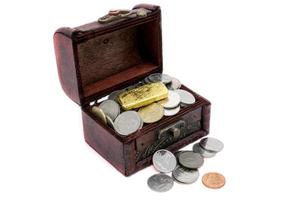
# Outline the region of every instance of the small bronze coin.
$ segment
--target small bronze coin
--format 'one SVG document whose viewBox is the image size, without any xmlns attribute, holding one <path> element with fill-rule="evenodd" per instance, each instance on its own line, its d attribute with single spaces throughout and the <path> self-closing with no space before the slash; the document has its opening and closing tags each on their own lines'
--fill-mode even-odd
<svg viewBox="0 0 300 200">
<path fill-rule="evenodd" d="M 92 109 L 92 113 L 98 118 L 105 124 L 107 124 L 107 119 L 105 114 L 102 109 L 101 109 L 97 106 L 93 106 Z"/>
<path fill-rule="evenodd" d="M 211 173 L 207 173 L 203 175 L 202 179 L 202 183 L 207 187 L 213 189 L 218 189 L 224 186 L 225 184 L 225 178 L 222 174 L 215 172 L 209 172 Z"/>
<path fill-rule="evenodd" d="M 144 123 L 153 123 L 159 121 L 164 115 L 164 108 L 160 105 L 156 103 L 153 103 L 149 105 L 144 107 L 140 108 L 138 112 L 139 116 L 140 116 Z"/>
</svg>

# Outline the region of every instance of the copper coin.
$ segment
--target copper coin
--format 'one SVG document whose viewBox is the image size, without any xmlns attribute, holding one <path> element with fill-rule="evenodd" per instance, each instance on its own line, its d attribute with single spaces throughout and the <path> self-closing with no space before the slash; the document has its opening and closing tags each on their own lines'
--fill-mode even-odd
<svg viewBox="0 0 300 200">
<path fill-rule="evenodd" d="M 144 123 L 153 123 L 159 121 L 164 115 L 164 108 L 160 105 L 156 103 L 153 103 L 149 105 L 141 108 L 138 111 L 139 116 L 140 116 Z"/>
<path fill-rule="evenodd" d="M 207 187 L 213 189 L 218 189 L 224 186 L 225 184 L 225 178 L 222 174 L 215 172 L 209 172 L 211 173 L 207 173 L 203 175 L 202 179 L 202 183 Z"/>
</svg>

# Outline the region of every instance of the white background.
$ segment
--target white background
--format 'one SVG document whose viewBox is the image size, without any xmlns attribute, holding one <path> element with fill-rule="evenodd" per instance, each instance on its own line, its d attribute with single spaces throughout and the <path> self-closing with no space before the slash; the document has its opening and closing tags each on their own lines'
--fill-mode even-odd
<svg viewBox="0 0 300 200">
<path fill-rule="evenodd" d="M 0 200 L 17 199 L 45 200 L 64 199 L 188 199 L 256 199 L 260 198 L 299 199 L 300 166 L 299 161 L 299 142 L 300 127 L 299 123 L 300 103 L 299 87 L 300 47 L 300 1 L 282 0 L 251 0 L 170 1 L 148 1 L 148 3 L 158 4 L 162 6 L 163 33 L 164 72 L 180 79 L 183 83 L 212 101 L 211 136 L 221 139 L 225 144 L 225 149 L 214 158 L 206 160 L 204 165 L 200 170 L 201 175 L 210 171 L 217 171 L 223 173 L 227 180 L 226 186 L 219 190 L 212 190 L 204 187 L 200 180 L 191 185 L 183 185 L 175 184 L 173 189 L 166 193 L 155 193 L 146 186 L 147 178 L 157 172 L 150 167 L 128 178 L 124 177 L 96 153 L 84 142 L 80 108 L 63 93 L 58 80 L 52 37 L 55 30 L 62 26 L 74 27 L 97 19 L 112 8 L 130 8 L 140 1 L 117 1 L 113 0 L 101 1 L 64 1 L 60 0 L 44 1 L 8 1 L 0 3 L 1 38 L 0 49 L 1 56 L 0 87 L 1 91 L 0 162 Z M 190 144 L 186 149 L 192 149 Z"/>
</svg>

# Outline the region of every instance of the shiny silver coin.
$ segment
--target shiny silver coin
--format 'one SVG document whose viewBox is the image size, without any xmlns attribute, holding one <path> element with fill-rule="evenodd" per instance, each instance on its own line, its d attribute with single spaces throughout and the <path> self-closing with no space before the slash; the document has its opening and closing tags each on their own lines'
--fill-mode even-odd
<svg viewBox="0 0 300 200">
<path fill-rule="evenodd" d="M 214 153 L 220 152 L 224 147 L 224 143 L 219 140 L 215 138 L 209 137 L 204 137 L 206 138 L 202 138 L 199 143 L 201 147 L 205 150 L 212 152 L 216 152 Z"/>
<path fill-rule="evenodd" d="M 180 97 L 176 92 L 169 90 L 168 93 L 168 98 L 160 101 L 160 102 L 157 103 L 161 104 L 164 108 L 168 109 L 172 109 L 178 107 L 178 104 L 179 106 L 181 99 L 180 101 Z"/>
<path fill-rule="evenodd" d="M 141 121 L 139 129 L 142 129 L 143 127 L 144 122 L 143 121 L 139 115 Z"/>
<path fill-rule="evenodd" d="M 203 165 L 204 161 L 203 157 L 198 153 L 193 152 L 191 151 L 187 151 L 189 152 L 184 152 L 179 155 L 179 163 L 184 167 L 191 169 L 195 169 L 199 168 Z"/>
<path fill-rule="evenodd" d="M 144 80 L 144 83 L 148 84 L 152 82 L 148 79 L 148 78 L 147 76 Z"/>
<path fill-rule="evenodd" d="M 206 158 L 210 158 L 215 156 L 216 153 L 215 152 L 211 152 L 206 150 L 201 147 L 199 143 L 197 143 L 193 145 L 193 150 L 195 153 L 199 153 L 202 157 Z"/>
<path fill-rule="evenodd" d="M 118 102 L 118 95 L 124 91 L 122 90 L 117 90 L 113 91 L 113 92 L 109 94 L 108 99 L 111 100 L 115 100 L 113 101 Z"/>
<path fill-rule="evenodd" d="M 115 119 L 114 123 L 114 127 L 115 131 L 119 133 L 121 135 L 126 136 L 135 132 L 141 127 L 141 119 L 136 111 L 127 111 L 122 113 Z"/>
<path fill-rule="evenodd" d="M 172 116 L 177 114 L 180 110 L 180 106 L 175 107 L 177 108 L 169 109 L 164 109 L 164 116 Z"/>
<path fill-rule="evenodd" d="M 165 74 L 157 73 L 153 73 L 155 74 L 150 74 L 152 75 L 148 76 L 148 80 L 151 82 L 160 82 L 160 81 L 164 83 L 165 84 L 171 83 L 172 79 L 169 75 Z"/>
<path fill-rule="evenodd" d="M 185 90 L 179 89 L 175 90 L 174 91 L 178 94 L 179 94 L 181 102 L 182 103 L 187 105 L 191 105 L 191 104 L 195 103 L 196 100 L 194 96 L 189 92 Z"/>
<path fill-rule="evenodd" d="M 107 115 L 106 116 L 107 124 L 112 128 L 114 128 L 114 123 L 112 119 Z"/>
<path fill-rule="evenodd" d="M 177 164 L 176 158 L 174 155 L 174 154 L 167 150 L 163 149 L 162 149 L 155 152 L 152 159 L 153 165 L 155 169 L 161 172 L 166 173 L 170 172 L 174 170 Z"/>
<path fill-rule="evenodd" d="M 173 176 L 175 180 L 179 181 L 181 183 L 190 184 L 196 182 L 199 177 L 199 171 L 196 169 L 190 169 L 183 167 L 179 165 L 178 165 L 172 173 L 172 177 Z"/>
<path fill-rule="evenodd" d="M 172 90 L 176 90 L 180 88 L 181 87 L 181 83 L 178 79 L 174 78 L 173 77 L 171 83 L 168 84 L 168 89 Z"/>
<path fill-rule="evenodd" d="M 115 119 L 120 113 L 120 108 L 119 104 L 112 100 L 106 100 L 102 102 L 99 106 L 99 108 L 103 110 L 103 112 L 107 115 L 113 120 L 115 120 Z"/>
<path fill-rule="evenodd" d="M 165 174 L 159 173 L 161 174 L 156 174 L 152 176 L 148 179 L 147 183 L 150 189 L 151 189 L 157 192 L 165 192 L 169 190 L 173 187 L 174 183 L 173 179 L 169 176 Z"/>
</svg>

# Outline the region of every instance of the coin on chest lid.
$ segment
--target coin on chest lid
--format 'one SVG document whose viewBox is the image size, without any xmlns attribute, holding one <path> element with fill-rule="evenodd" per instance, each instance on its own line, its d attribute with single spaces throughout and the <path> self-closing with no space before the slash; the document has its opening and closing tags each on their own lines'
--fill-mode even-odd
<svg viewBox="0 0 300 200">
<path fill-rule="evenodd" d="M 156 103 L 153 103 L 149 105 L 141 108 L 139 109 L 138 113 L 145 124 L 146 123 L 153 123 L 158 121 L 163 117 L 164 113 L 164 108 L 160 105 Z"/>
<path fill-rule="evenodd" d="M 152 159 L 153 165 L 155 169 L 161 172 L 166 173 L 170 172 L 174 170 L 177 164 L 176 158 L 174 155 L 174 154 L 167 150 L 163 149 L 162 149 L 155 152 Z"/>
</svg>

